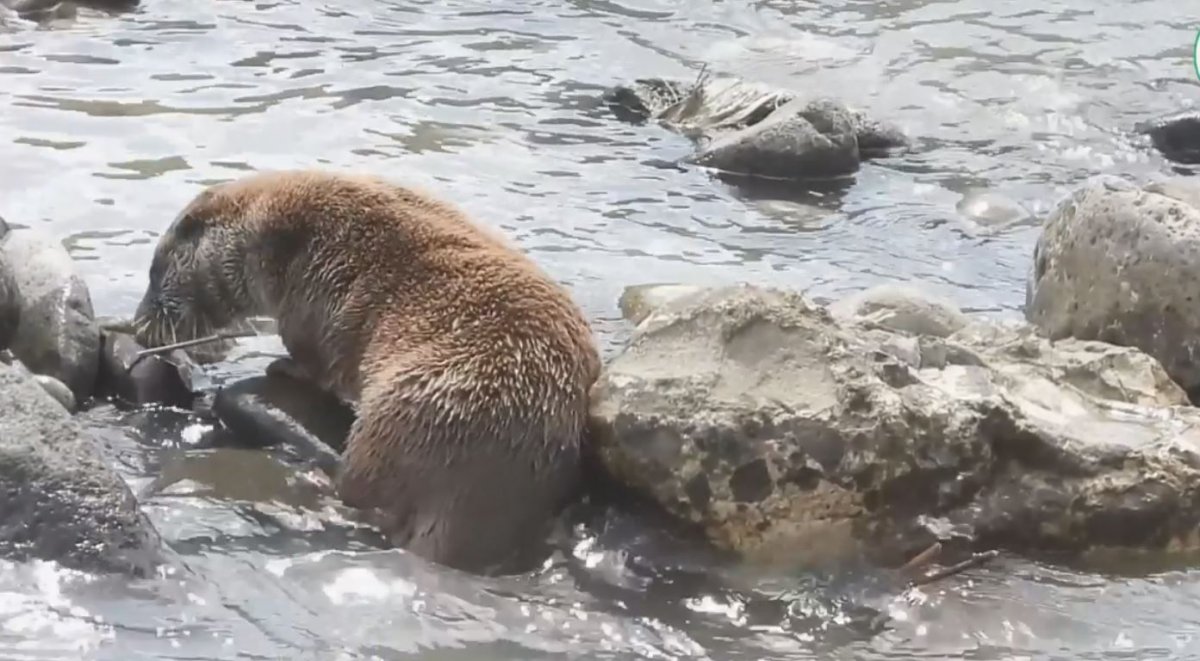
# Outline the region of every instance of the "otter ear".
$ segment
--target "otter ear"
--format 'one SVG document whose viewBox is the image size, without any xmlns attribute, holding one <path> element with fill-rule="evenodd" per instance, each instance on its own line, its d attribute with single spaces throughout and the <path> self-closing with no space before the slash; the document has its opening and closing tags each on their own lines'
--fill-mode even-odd
<svg viewBox="0 0 1200 661">
<path fill-rule="evenodd" d="M 204 215 L 203 210 L 212 199 L 213 195 L 211 189 L 204 189 L 178 214 L 173 224 L 173 231 L 177 240 L 188 241 L 198 238 L 204 229 Z"/>
</svg>

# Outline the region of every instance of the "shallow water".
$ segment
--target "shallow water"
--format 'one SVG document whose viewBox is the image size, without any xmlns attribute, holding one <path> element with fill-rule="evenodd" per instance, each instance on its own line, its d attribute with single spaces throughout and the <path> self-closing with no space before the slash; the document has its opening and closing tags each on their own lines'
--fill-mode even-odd
<svg viewBox="0 0 1200 661">
<path fill-rule="evenodd" d="M 625 332 L 615 305 L 623 286 L 652 281 L 774 283 L 830 296 L 887 280 L 917 279 L 971 310 L 1016 316 L 1037 228 L 1028 222 L 1000 226 L 967 215 L 975 190 L 1006 198 L 1036 216 L 1089 175 L 1161 176 L 1171 168 L 1126 134 L 1136 121 L 1193 105 L 1200 97 L 1189 56 L 1198 14 L 1188 2 L 1103 0 L 874 2 L 554 0 L 511 2 L 147 0 L 137 13 L 113 17 L 92 13 L 41 27 L 7 18 L 0 22 L 0 156 L 0 214 L 14 224 L 39 226 L 65 239 L 86 276 L 99 314 L 130 314 L 140 294 L 156 236 L 201 185 L 256 169 L 321 165 L 378 172 L 434 189 L 511 235 L 545 268 L 570 285 L 611 351 Z M 922 590 L 904 590 L 884 573 L 857 568 L 771 576 L 721 569 L 620 517 L 575 533 L 566 553 L 532 576 L 486 581 L 439 569 L 401 552 L 380 552 L 334 508 L 315 503 L 295 476 L 247 455 L 209 457 L 182 452 L 196 431 L 177 413 L 123 415 L 105 408 L 88 416 L 136 488 L 167 468 L 190 477 L 144 505 L 179 557 L 177 573 L 137 584 L 75 575 L 42 563 L 0 566 L 0 656 L 6 659 L 394 659 L 793 659 L 802 658 L 1139 659 L 1200 657 L 1200 572 L 1116 562 L 1110 572 L 1071 571 L 1010 557 Z M 596 101 L 604 87 L 641 76 L 693 77 L 704 64 L 713 70 L 841 98 L 902 125 L 918 142 L 912 153 L 867 164 L 849 188 L 822 196 L 737 189 L 701 171 L 664 166 L 692 149 L 688 141 L 661 128 L 620 124 Z M 253 489 L 226 468 L 241 464 L 263 481 Z M 254 355 L 234 370 L 262 367 Z"/>
</svg>

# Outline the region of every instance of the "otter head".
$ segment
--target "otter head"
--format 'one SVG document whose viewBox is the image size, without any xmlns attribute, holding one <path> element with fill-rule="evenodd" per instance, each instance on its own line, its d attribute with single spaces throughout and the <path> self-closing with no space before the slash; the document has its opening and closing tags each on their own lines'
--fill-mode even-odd
<svg viewBox="0 0 1200 661">
<path fill-rule="evenodd" d="M 136 340 L 145 346 L 151 347 L 210 335 L 245 317 L 249 306 L 245 287 L 244 251 L 240 249 L 235 215 L 239 212 L 235 201 L 222 194 L 219 186 L 204 190 L 182 210 L 159 240 L 150 266 L 148 286 L 135 314 Z"/>
</svg>

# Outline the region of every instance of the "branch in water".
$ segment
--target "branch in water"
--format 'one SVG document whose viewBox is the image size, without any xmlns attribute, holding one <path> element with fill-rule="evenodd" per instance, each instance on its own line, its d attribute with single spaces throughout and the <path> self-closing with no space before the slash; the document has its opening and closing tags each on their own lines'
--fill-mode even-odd
<svg viewBox="0 0 1200 661">
<path fill-rule="evenodd" d="M 204 337 L 169 344 L 157 347 L 145 349 L 138 352 L 126 371 L 132 370 L 142 359 L 148 356 L 169 353 L 175 350 L 205 344 L 240 338 L 258 336 L 257 332 L 253 330 L 240 331 L 219 333 Z"/>
<path fill-rule="evenodd" d="M 995 550 L 991 550 L 985 552 L 973 554 L 970 558 L 951 566 L 943 568 L 912 580 L 910 585 L 915 586 L 925 585 L 960 573 L 974 567 L 979 566 L 995 558 L 999 555 L 999 551 Z"/>
</svg>

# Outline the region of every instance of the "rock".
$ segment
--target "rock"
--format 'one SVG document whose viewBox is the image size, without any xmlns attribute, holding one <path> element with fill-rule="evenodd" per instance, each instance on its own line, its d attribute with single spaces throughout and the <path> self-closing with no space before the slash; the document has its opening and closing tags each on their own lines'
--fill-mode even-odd
<svg viewBox="0 0 1200 661">
<path fill-rule="evenodd" d="M 355 418 L 353 411 L 333 396 L 308 383 L 279 375 L 269 374 L 244 379 L 221 389 L 214 399 L 212 410 L 222 423 L 227 433 L 222 444 L 244 447 L 279 447 L 297 460 L 316 464 L 330 474 L 334 474 L 351 425 Z"/>
<path fill-rule="evenodd" d="M 837 319 L 845 323 L 866 322 L 894 331 L 912 334 L 946 337 L 960 330 L 968 324 L 969 320 L 953 302 L 933 296 L 912 285 L 886 284 L 863 290 L 829 305 L 829 312 Z"/>
<path fill-rule="evenodd" d="M 161 354 L 148 356 L 135 363 L 137 353 L 144 349 L 130 334 L 104 330 L 101 334 L 101 345 L 100 366 L 96 391 L 96 397 L 114 397 L 134 405 L 158 404 L 185 409 L 192 408 L 197 388 L 195 382 L 200 369 L 183 350 L 176 350 L 165 355 Z"/>
<path fill-rule="evenodd" d="M 94 440 L 41 386 L 15 368 L 0 364 L 0 494 L 0 556 L 18 562 L 34 558 L 57 561 L 64 566 L 85 571 L 116 572 L 147 576 L 161 558 L 158 534 L 143 513 L 123 480 L 105 463 Z"/>
<path fill-rule="evenodd" d="M 1027 287 L 1026 317 L 1052 339 L 1065 338 L 1093 339 L 1140 349 L 1161 361 L 1171 377 L 1190 392 L 1200 387 L 1200 363 L 1194 357 L 1200 349 L 1200 306 L 1191 287 L 1200 275 L 1200 208 L 1191 203 L 1200 184 L 1179 181 L 1143 188 L 1101 179 L 1078 189 L 1049 214 L 1035 248 L 1032 272 Z"/>
<path fill-rule="evenodd" d="M 4 255 L 0 252 L 0 350 L 7 349 L 15 339 L 20 320 L 20 316 L 23 300 L 14 275 Z M 1 243 L 9 232 L 9 228 L 3 218 L 0 218 L 0 241 Z"/>
<path fill-rule="evenodd" d="M 60 381 L 52 377 L 45 375 L 34 375 L 34 380 L 66 410 L 73 413 L 76 409 L 77 404 L 72 393 L 68 387 Z"/>
<path fill-rule="evenodd" d="M 69 412 L 76 412 L 77 404 L 73 395 L 68 387 L 60 381 L 50 376 L 35 374 L 19 360 L 4 361 L 23 376 L 37 383 L 50 395 Z"/>
<path fill-rule="evenodd" d="M 717 137 L 693 158 L 696 163 L 731 173 L 780 179 L 800 179 L 844 176 L 855 172 L 859 166 L 859 153 L 854 124 L 849 110 L 832 99 L 821 99 L 807 103 L 798 99 L 778 108 L 762 120 L 744 129 Z"/>
<path fill-rule="evenodd" d="M 1135 126 L 1135 131 L 1149 136 L 1154 146 L 1168 159 L 1185 164 L 1200 164 L 1200 111 L 1189 110 L 1143 122 Z"/>
<path fill-rule="evenodd" d="M 752 557 L 856 549 L 886 562 L 901 562 L 936 540 L 968 547 L 1000 547 L 1029 552 L 1076 552 L 1095 547 L 1192 548 L 1200 547 L 1200 416 L 1155 360 L 1133 348 L 1076 340 L 1051 343 L 1028 326 L 975 321 L 946 337 L 902 334 L 882 328 L 843 324 L 795 292 L 740 286 L 711 289 L 664 304 L 642 320 L 625 351 L 607 365 L 592 392 L 592 422 L 598 455 L 614 477 L 705 532 L 718 547 Z"/>
<path fill-rule="evenodd" d="M 89 292 L 83 280 L 76 272 L 71 258 L 61 243 L 32 230 L 19 230 L 9 233 L 0 244 L 0 258 L 13 273 L 23 300 L 17 334 L 11 346 L 14 355 L 36 373 L 51 376 L 65 383 L 79 402 L 91 396 L 98 370 L 100 341 Z"/>
<path fill-rule="evenodd" d="M 703 291 L 702 287 L 693 285 L 660 283 L 662 284 L 645 284 L 626 287 L 621 296 L 618 305 L 625 319 L 636 325 L 642 321 L 652 310 L 680 297 Z"/>
<path fill-rule="evenodd" d="M 19 16 L 28 20 L 43 21 L 72 18 L 76 16 L 78 7 L 85 7 L 110 12 L 130 11 L 139 7 L 139 0 L 0 0 L 0 5 L 14 12 Z"/>
<path fill-rule="evenodd" d="M 625 121 L 655 120 L 676 131 L 693 138 L 704 147 L 691 158 L 694 162 L 726 172 L 776 179 L 793 179 L 839 177 L 855 172 L 861 159 L 882 155 L 906 146 L 909 140 L 898 127 L 868 117 L 860 110 L 849 109 L 834 99 L 801 100 L 793 93 L 731 77 L 713 78 L 703 77 L 695 83 L 661 79 L 637 79 L 632 85 L 615 87 L 605 93 L 605 100 L 616 116 Z"/>
</svg>

